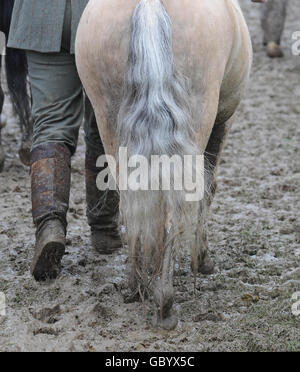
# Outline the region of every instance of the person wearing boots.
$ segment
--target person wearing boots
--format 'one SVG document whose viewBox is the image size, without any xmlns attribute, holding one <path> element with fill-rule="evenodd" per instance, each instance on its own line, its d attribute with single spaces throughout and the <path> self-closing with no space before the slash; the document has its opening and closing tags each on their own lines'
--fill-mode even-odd
<svg viewBox="0 0 300 372">
<path fill-rule="evenodd" d="M 121 244 L 118 228 L 118 195 L 116 191 L 100 192 L 96 185 L 96 178 L 101 169 L 96 167 L 97 158 L 104 153 L 95 118 L 91 105 L 83 90 L 76 68 L 74 53 L 75 36 L 80 17 L 89 0 L 45 0 L 41 1 L 29 0 L 15 0 L 8 46 L 26 50 L 28 62 L 29 78 L 32 94 L 32 111 L 34 122 L 33 141 L 31 152 L 31 172 L 32 212 L 36 230 L 35 253 L 31 267 L 31 272 L 36 280 L 55 279 L 61 271 L 61 260 L 65 252 L 67 224 L 67 214 L 69 203 L 71 172 L 71 157 L 76 151 L 79 129 L 84 119 L 86 150 L 86 182 L 87 216 L 91 231 L 91 241 L 94 248 L 100 253 L 107 254 L 114 252 Z"/>
</svg>

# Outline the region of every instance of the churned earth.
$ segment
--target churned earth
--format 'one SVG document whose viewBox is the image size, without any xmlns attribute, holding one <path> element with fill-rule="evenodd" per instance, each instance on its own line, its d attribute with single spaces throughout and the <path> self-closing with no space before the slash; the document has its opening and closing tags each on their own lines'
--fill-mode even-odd
<svg viewBox="0 0 300 372">
<path fill-rule="evenodd" d="M 216 262 L 216 273 L 211 276 L 198 276 L 194 291 L 194 280 L 189 268 L 188 253 L 175 273 L 176 308 L 180 321 L 177 329 L 170 332 L 153 329 L 150 324 L 155 309 L 147 299 L 144 303 L 126 303 L 127 286 L 126 273 L 126 250 L 112 256 L 100 256 L 90 247 L 88 227 L 85 216 L 84 173 L 84 146 L 82 133 L 77 153 L 73 160 L 73 175 L 67 253 L 63 260 L 63 272 L 57 281 L 38 285 L 29 275 L 29 265 L 33 255 L 34 233 L 31 215 L 29 170 L 21 165 L 17 155 L 19 132 L 8 101 L 4 107 L 10 121 L 3 131 L 3 141 L 7 156 L 4 171 L 0 175 L 0 291 L 6 295 L 6 316 L 0 316 L 0 351 L 300 351 L 300 317 L 292 314 L 293 294 L 300 291 L 300 56 L 292 56 L 292 32 L 300 30 L 300 4 L 298 0 L 291 0 L 283 39 L 284 59 L 268 60 L 261 42 L 262 38 L 259 22 L 259 5 L 243 0 L 242 5 L 249 25 L 254 47 L 254 65 L 249 89 L 239 111 L 238 118 L 229 136 L 219 171 L 219 187 L 208 222 L 211 254 Z"/>
</svg>

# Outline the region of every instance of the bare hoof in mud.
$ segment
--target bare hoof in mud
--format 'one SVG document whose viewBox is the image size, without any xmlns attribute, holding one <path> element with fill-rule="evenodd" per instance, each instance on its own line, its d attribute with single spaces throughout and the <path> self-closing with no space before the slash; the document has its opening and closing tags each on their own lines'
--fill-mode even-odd
<svg viewBox="0 0 300 372">
<path fill-rule="evenodd" d="M 280 58 L 284 56 L 284 54 L 281 49 L 279 45 L 277 43 L 273 42 L 269 42 L 267 45 L 267 53 L 268 57 L 273 58 Z"/>
<path fill-rule="evenodd" d="M 174 330 L 177 326 L 178 322 L 178 318 L 174 315 L 170 315 L 166 317 L 162 318 L 160 314 L 160 312 L 158 312 L 156 318 L 153 319 L 153 327 L 155 328 L 159 328 L 170 331 L 170 330 Z"/>
<path fill-rule="evenodd" d="M 160 282 L 153 293 L 154 300 L 157 306 L 156 318 L 153 319 L 153 326 L 157 328 L 161 328 L 167 330 L 171 330 L 175 329 L 178 323 L 177 315 L 175 316 L 172 309 L 174 301 L 174 291 L 173 284 L 168 284 L 164 282 L 162 287 Z"/>
<path fill-rule="evenodd" d="M 209 256 L 208 253 L 205 253 L 201 258 L 197 258 L 199 259 L 198 269 L 198 273 L 200 273 L 204 275 L 210 275 L 214 273 L 215 271 L 215 265 L 213 261 Z M 194 272 L 194 263 L 192 260 L 191 267 L 192 272 Z"/>
<path fill-rule="evenodd" d="M 198 272 L 204 275 L 210 275 L 214 273 L 215 271 L 215 265 L 212 259 L 206 254 L 204 258 L 200 263 L 198 268 Z"/>
</svg>

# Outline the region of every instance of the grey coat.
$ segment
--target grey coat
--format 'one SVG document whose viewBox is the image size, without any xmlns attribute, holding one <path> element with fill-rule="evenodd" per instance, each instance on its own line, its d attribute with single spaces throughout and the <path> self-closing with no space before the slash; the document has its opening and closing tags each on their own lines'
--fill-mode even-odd
<svg viewBox="0 0 300 372">
<path fill-rule="evenodd" d="M 61 44 L 65 10 L 67 1 L 71 1 L 72 13 L 71 48 L 71 53 L 74 53 L 75 36 L 80 18 L 89 0 L 15 0 L 9 37 L 8 46 L 15 48 L 43 52 L 59 52 L 61 49 Z"/>
</svg>

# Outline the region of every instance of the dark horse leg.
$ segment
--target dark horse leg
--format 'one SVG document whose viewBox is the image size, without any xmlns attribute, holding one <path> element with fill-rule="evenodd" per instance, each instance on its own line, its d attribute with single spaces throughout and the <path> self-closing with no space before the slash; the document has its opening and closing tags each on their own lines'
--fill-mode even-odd
<svg viewBox="0 0 300 372">
<path fill-rule="evenodd" d="M 24 51 L 7 48 L 5 62 L 7 83 L 10 96 L 15 114 L 17 115 L 22 135 L 22 140 L 21 147 L 19 151 L 20 160 L 26 165 L 29 165 L 30 161 L 30 152 L 32 136 L 31 100 L 28 93 L 27 76 L 27 59 Z"/>
<path fill-rule="evenodd" d="M 27 68 L 27 59 L 24 51 L 10 48 L 6 48 L 5 63 L 7 85 L 9 94 L 12 104 L 14 113 L 18 118 L 19 123 L 22 134 L 22 142 L 19 154 L 21 160 L 25 165 L 29 165 L 29 158 L 31 143 L 32 132 L 31 101 L 29 93 L 28 95 L 27 76 L 28 71 Z M 0 31 L 4 33 L 7 39 L 9 32 L 14 2 L 13 0 L 1 0 L 0 5 Z"/>
<path fill-rule="evenodd" d="M 225 140 L 235 118 L 234 114 L 230 119 L 224 122 L 217 121 L 215 124 L 209 139 L 205 152 L 205 183 L 208 190 L 205 198 L 200 203 L 198 213 L 198 220 L 195 238 L 195 250 L 192 250 L 197 253 L 192 258 L 192 268 L 194 273 L 199 272 L 203 274 L 211 274 L 214 270 L 214 265 L 208 254 L 208 243 L 206 229 L 206 222 L 207 214 L 212 203 L 217 187 L 216 174 Z"/>
<path fill-rule="evenodd" d="M 235 114 L 231 118 L 226 121 L 221 121 L 217 119 L 209 139 L 205 152 L 205 183 L 208 190 L 206 197 L 199 203 L 198 214 L 198 218 L 195 235 L 194 246 L 192 250 L 192 269 L 195 275 L 198 271 L 203 274 L 212 274 L 214 270 L 214 263 L 208 255 L 208 243 L 205 223 L 208 211 L 211 205 L 217 188 L 216 175 L 226 137 L 235 119 Z M 177 324 L 177 318 L 172 312 L 172 307 L 174 299 L 173 276 L 174 259 L 173 255 L 172 244 L 169 244 L 165 250 L 160 274 L 154 289 L 154 300 L 159 310 L 154 325 L 170 330 L 175 328 Z"/>
<path fill-rule="evenodd" d="M 0 80 L 0 173 L 3 169 L 5 157 L 4 151 L 2 146 L 1 137 L 1 130 L 5 125 L 4 118 L 2 114 L 2 112 L 4 101 L 4 94 L 1 85 L 1 77 Z M 0 56 L 0 76 L 1 74 L 1 65 L 2 61 L 1 54 Z"/>
</svg>

